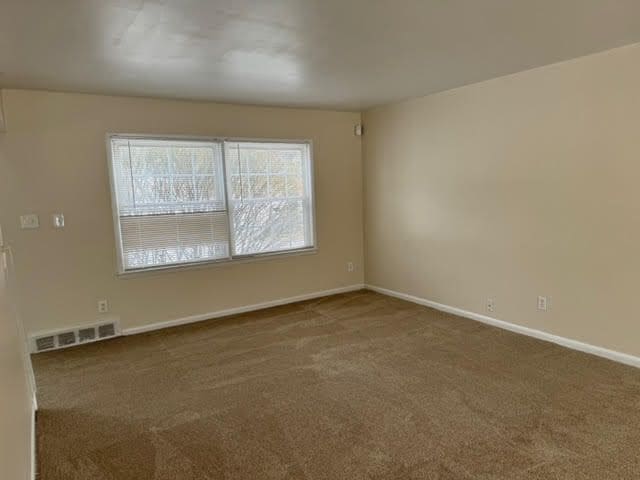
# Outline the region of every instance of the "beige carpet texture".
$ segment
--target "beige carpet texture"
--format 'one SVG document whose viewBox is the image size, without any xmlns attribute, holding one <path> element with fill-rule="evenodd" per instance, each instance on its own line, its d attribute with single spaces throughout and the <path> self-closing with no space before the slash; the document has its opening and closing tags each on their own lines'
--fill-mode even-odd
<svg viewBox="0 0 640 480">
<path fill-rule="evenodd" d="M 216 480 L 305 479 L 309 480 L 420 479 L 596 479 L 640 479 L 640 370 L 368 291 L 359 291 L 34 356 L 40 409 L 37 423 L 39 480 Z"/>
</svg>

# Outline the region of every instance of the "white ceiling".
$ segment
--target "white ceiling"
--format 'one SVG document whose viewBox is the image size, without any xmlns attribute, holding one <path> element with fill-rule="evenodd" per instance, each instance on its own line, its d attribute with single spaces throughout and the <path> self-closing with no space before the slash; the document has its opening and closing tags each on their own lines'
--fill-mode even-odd
<svg viewBox="0 0 640 480">
<path fill-rule="evenodd" d="M 409 97 L 423 95 L 619 46 L 640 41 L 640 1 L 633 0 L 0 0 L 0 87 L 12 87 L 195 99 L 291 106 L 315 106 L 355 110 Z"/>
</svg>

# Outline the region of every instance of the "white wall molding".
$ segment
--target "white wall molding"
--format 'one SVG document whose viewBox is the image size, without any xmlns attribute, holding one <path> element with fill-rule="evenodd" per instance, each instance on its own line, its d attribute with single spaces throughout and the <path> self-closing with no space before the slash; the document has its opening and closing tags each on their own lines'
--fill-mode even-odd
<svg viewBox="0 0 640 480">
<path fill-rule="evenodd" d="M 132 335 L 156 330 L 198 322 L 268 308 L 327 296 L 342 293 L 360 290 L 365 288 L 365 284 L 354 284 L 354 285 L 300 295 L 292 297 L 288 297 L 260 303 L 201 314 L 141 326 L 122 329 L 121 333 L 124 335 Z"/>
<path fill-rule="evenodd" d="M 624 364 L 640 368 L 640 357 L 635 356 L 578 341 L 568 338 L 559 336 L 543 331 L 511 323 L 491 317 L 444 304 L 439 303 L 415 296 L 372 285 L 364 285 L 367 289 L 429 307 L 448 313 L 463 317 L 514 332 L 557 344 L 571 349 L 591 354 Z"/>
</svg>

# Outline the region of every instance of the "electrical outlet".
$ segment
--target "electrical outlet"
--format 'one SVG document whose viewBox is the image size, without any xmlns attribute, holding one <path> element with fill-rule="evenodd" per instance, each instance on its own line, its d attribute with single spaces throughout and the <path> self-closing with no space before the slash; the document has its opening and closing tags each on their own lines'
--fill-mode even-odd
<svg viewBox="0 0 640 480">
<path fill-rule="evenodd" d="M 547 297 L 543 296 L 538 296 L 537 303 L 537 309 L 541 311 L 547 311 L 549 306 L 549 301 Z"/>
<path fill-rule="evenodd" d="M 495 304 L 494 299 L 490 298 L 488 298 L 486 302 L 486 311 L 490 313 L 493 313 L 495 310 Z"/>
<path fill-rule="evenodd" d="M 107 313 L 109 309 L 108 308 L 108 304 L 107 300 L 99 300 L 97 304 L 99 313 Z"/>
<path fill-rule="evenodd" d="M 354 272 L 355 268 L 354 263 L 352 262 L 347 262 L 347 271 L 350 272 Z"/>
</svg>

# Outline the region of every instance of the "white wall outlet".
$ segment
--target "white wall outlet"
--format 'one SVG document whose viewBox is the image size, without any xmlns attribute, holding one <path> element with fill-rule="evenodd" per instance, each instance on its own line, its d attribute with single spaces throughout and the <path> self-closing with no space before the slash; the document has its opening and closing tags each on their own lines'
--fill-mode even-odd
<svg viewBox="0 0 640 480">
<path fill-rule="evenodd" d="M 493 298 L 488 298 L 486 302 L 486 311 L 489 313 L 493 313 L 495 310 L 495 302 Z"/>
<path fill-rule="evenodd" d="M 347 271 L 350 272 L 354 272 L 355 268 L 354 263 L 352 262 L 347 262 Z"/>
<path fill-rule="evenodd" d="M 21 229 L 35 229 L 39 228 L 39 218 L 37 214 L 27 214 L 20 216 L 20 223 Z"/>
<path fill-rule="evenodd" d="M 64 228 L 64 215 L 61 213 L 56 213 L 52 215 L 52 223 L 54 228 L 59 229 Z"/>
<path fill-rule="evenodd" d="M 544 296 L 538 296 L 537 301 L 537 309 L 541 311 L 547 311 L 549 306 L 549 301 L 548 297 Z"/>
<path fill-rule="evenodd" d="M 102 300 L 100 300 L 97 302 L 98 310 L 99 313 L 107 313 L 109 309 L 108 306 L 108 301 L 104 299 Z"/>
</svg>

